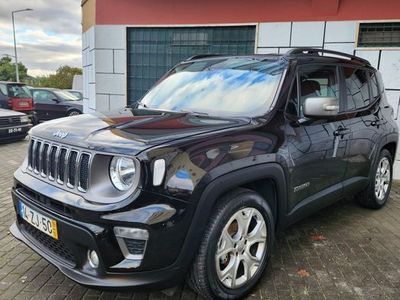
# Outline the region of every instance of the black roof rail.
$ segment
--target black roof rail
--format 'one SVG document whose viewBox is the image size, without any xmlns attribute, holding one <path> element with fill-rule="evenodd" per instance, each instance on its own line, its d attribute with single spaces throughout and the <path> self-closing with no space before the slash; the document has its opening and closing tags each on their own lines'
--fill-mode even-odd
<svg viewBox="0 0 400 300">
<path fill-rule="evenodd" d="M 215 54 L 198 54 L 200 55 L 195 55 L 190 57 L 185 60 L 186 61 L 188 61 L 196 59 L 206 58 L 211 57 L 216 57 L 221 56 L 223 55 Z"/>
<path fill-rule="evenodd" d="M 349 54 L 337 51 L 325 49 L 311 48 L 294 48 L 296 49 L 292 49 L 287 52 L 286 52 L 285 56 L 289 55 L 304 54 L 317 55 L 321 55 L 318 53 L 325 54 L 333 54 L 333 55 L 345 57 L 358 62 L 365 65 L 370 65 L 369 61 L 367 60 L 354 55 Z"/>
</svg>

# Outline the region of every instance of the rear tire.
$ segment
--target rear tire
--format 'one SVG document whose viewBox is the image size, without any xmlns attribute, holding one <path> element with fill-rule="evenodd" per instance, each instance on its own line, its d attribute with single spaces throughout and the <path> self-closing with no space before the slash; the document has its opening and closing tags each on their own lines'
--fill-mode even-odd
<svg viewBox="0 0 400 300">
<path fill-rule="evenodd" d="M 201 242 L 199 250 L 187 279 L 189 286 L 198 293 L 207 299 L 236 299 L 241 298 L 248 294 L 261 277 L 268 263 L 272 249 L 274 238 L 274 219 L 270 208 L 265 200 L 258 194 L 248 189 L 236 189 L 219 200 L 210 219 Z"/>
<path fill-rule="evenodd" d="M 380 153 L 378 158 L 376 162 L 371 171 L 370 181 L 368 186 L 361 192 L 356 196 L 356 198 L 359 204 L 365 207 L 373 209 L 380 209 L 387 203 L 389 196 L 391 188 L 392 182 L 393 161 L 391 153 L 387 150 L 383 149 Z"/>
</svg>

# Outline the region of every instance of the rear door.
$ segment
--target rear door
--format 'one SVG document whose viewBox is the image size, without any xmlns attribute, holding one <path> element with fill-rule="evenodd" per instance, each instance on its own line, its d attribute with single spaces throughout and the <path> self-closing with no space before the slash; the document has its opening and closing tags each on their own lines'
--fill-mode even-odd
<svg viewBox="0 0 400 300">
<path fill-rule="evenodd" d="M 346 172 L 344 185 L 347 191 L 356 190 L 367 183 L 373 161 L 376 156 L 378 150 L 378 143 L 384 133 L 383 128 L 383 118 L 379 109 L 379 105 L 375 105 L 371 108 L 371 104 L 379 102 L 380 93 L 378 89 L 376 77 L 372 71 L 368 69 L 349 67 L 342 67 L 342 75 L 345 88 L 346 106 L 346 119 L 343 121 L 346 127 L 351 129 L 348 152 L 348 167 Z"/>
<path fill-rule="evenodd" d="M 342 181 L 346 171 L 346 151 L 349 132 L 344 125 L 339 116 L 327 119 L 311 119 L 304 117 L 304 103 L 307 98 L 314 97 L 334 97 L 340 100 L 340 105 L 343 106 L 340 86 L 339 67 L 332 65 L 305 65 L 299 67 L 297 77 L 287 107 L 287 112 L 297 115 L 297 121 L 290 123 L 287 133 L 288 147 L 290 158 L 289 179 L 290 183 L 289 198 L 289 212 L 293 212 L 314 202 L 316 210 L 336 200 L 342 193 Z M 309 208 L 307 212 L 313 212 Z"/>
</svg>

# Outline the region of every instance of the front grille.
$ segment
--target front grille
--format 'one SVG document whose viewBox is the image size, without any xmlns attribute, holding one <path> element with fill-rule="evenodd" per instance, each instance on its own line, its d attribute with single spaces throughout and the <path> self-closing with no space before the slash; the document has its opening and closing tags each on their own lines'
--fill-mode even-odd
<svg viewBox="0 0 400 300">
<path fill-rule="evenodd" d="M 40 231 L 36 228 L 25 221 L 22 221 L 23 229 L 24 232 L 29 235 L 30 238 L 36 241 L 66 262 L 72 265 L 76 265 L 76 259 L 71 250 L 67 247 L 63 241 L 55 239 Z"/>
<path fill-rule="evenodd" d="M 54 144 L 53 143 L 32 138 L 28 149 L 28 166 L 29 170 L 44 177 L 47 177 L 50 181 L 56 180 L 59 184 L 66 185 L 70 188 L 75 188 L 84 193 L 89 187 L 89 173 L 91 158 L 90 154 L 64 145 Z"/>
<path fill-rule="evenodd" d="M 20 125 L 21 123 L 21 118 L 19 117 L 4 117 L 0 118 L 0 126 L 9 126 Z"/>
</svg>

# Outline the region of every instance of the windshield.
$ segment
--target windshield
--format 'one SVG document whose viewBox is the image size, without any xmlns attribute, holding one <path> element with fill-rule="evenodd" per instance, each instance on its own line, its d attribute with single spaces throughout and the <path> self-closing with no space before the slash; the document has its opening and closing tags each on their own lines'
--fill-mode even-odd
<svg viewBox="0 0 400 300">
<path fill-rule="evenodd" d="M 9 97 L 24 98 L 32 98 L 30 90 L 26 86 L 17 84 L 9 84 L 7 85 L 8 91 L 8 95 Z"/>
<path fill-rule="evenodd" d="M 79 98 L 67 91 L 55 90 L 54 93 L 55 94 L 60 98 L 65 101 L 76 101 L 80 100 Z"/>
<path fill-rule="evenodd" d="M 281 60 L 260 60 L 249 58 L 224 58 L 220 59 L 198 61 L 179 65 L 149 91 L 140 102 L 142 106 L 148 108 L 175 111 L 184 111 L 226 116 L 259 116 L 267 112 L 271 105 L 280 81 L 285 65 Z"/>
</svg>

